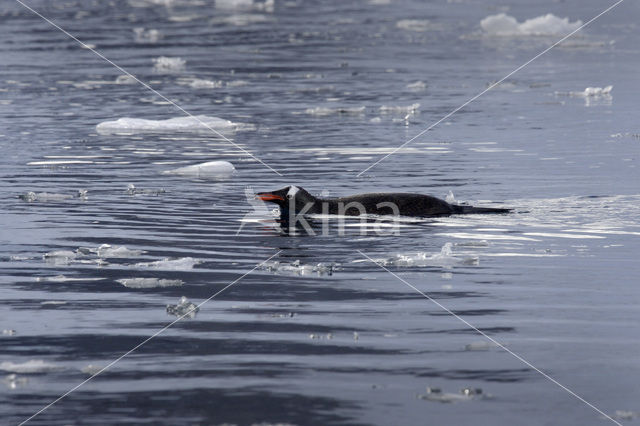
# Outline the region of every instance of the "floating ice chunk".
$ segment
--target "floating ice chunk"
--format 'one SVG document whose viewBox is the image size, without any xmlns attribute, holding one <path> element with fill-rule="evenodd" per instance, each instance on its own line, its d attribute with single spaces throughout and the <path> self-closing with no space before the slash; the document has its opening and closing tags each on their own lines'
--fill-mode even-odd
<svg viewBox="0 0 640 426">
<path fill-rule="evenodd" d="M 633 420 L 637 418 L 640 418 L 640 412 L 628 410 L 616 410 L 612 416 L 614 419 L 621 420 Z M 601 418 L 606 419 L 606 417 L 602 416 L 601 417 Z"/>
<path fill-rule="evenodd" d="M 78 198 L 86 199 L 86 190 L 78 191 L 76 198 L 72 195 L 68 194 L 48 193 L 46 192 L 36 193 L 31 191 L 24 194 L 19 195 L 19 198 L 27 202 L 59 202 L 68 200 Z"/>
<path fill-rule="evenodd" d="M 43 306 L 53 305 L 55 306 L 68 304 L 67 303 L 66 301 L 60 301 L 52 300 L 50 301 L 45 301 L 41 302 L 42 307 Z"/>
<path fill-rule="evenodd" d="M 127 194 L 132 195 L 145 195 L 160 196 L 158 195 L 163 194 L 166 192 L 163 188 L 159 189 L 142 189 L 136 188 L 134 184 L 129 184 L 127 187 Z"/>
<path fill-rule="evenodd" d="M 184 59 L 177 57 L 163 57 L 153 58 L 154 65 L 153 69 L 155 73 L 168 74 L 179 73 L 185 70 L 186 66 L 186 62 Z"/>
<path fill-rule="evenodd" d="M 301 264 L 300 260 L 297 260 L 291 263 L 283 263 L 276 261 L 263 263 L 260 267 L 261 269 L 276 273 L 281 273 L 297 275 L 307 275 L 311 273 L 315 273 L 318 275 L 331 275 L 336 271 L 340 270 L 340 264 L 336 263 L 319 263 L 315 265 Z"/>
<path fill-rule="evenodd" d="M 125 134 L 156 133 L 176 132 L 183 133 L 202 133 L 211 132 L 211 128 L 220 133 L 226 133 L 233 132 L 240 129 L 248 129 L 252 127 L 239 123 L 235 123 L 221 118 L 199 115 L 200 116 L 177 117 L 164 120 L 154 120 L 124 117 L 114 121 L 107 121 L 99 123 L 96 127 L 98 134 L 112 134 L 121 133 Z"/>
<path fill-rule="evenodd" d="M 482 20 L 480 24 L 483 30 L 488 34 L 494 36 L 542 36 L 566 34 L 576 30 L 582 25 L 582 21 L 578 20 L 570 23 L 569 18 L 560 18 L 552 14 L 543 15 L 520 23 L 513 17 L 500 12 L 500 14 L 488 16 Z"/>
<path fill-rule="evenodd" d="M 130 258 L 139 256 L 146 252 L 142 250 L 130 249 L 124 246 L 112 246 L 108 244 L 101 244 L 95 251 L 98 257 L 103 258 Z"/>
<path fill-rule="evenodd" d="M 28 382 L 28 379 L 24 377 L 20 377 L 15 374 L 8 374 L 3 380 L 3 381 L 8 388 L 11 389 L 16 389 L 19 387 L 25 386 Z"/>
<path fill-rule="evenodd" d="M 379 112 L 386 114 L 412 114 L 416 113 L 419 109 L 421 103 L 417 103 L 407 106 L 388 106 L 384 105 L 379 108 Z"/>
<path fill-rule="evenodd" d="M 44 254 L 43 259 L 48 263 L 56 265 L 67 264 L 75 260 L 77 256 L 77 253 L 69 250 L 58 250 L 52 251 Z"/>
<path fill-rule="evenodd" d="M 177 80 L 177 84 L 190 87 L 196 89 L 209 89 L 220 88 L 224 86 L 224 81 L 213 81 L 204 79 L 196 78 L 182 78 Z"/>
<path fill-rule="evenodd" d="M 10 336 L 15 335 L 16 331 L 12 329 L 3 329 L 2 334 L 8 336 Z"/>
<path fill-rule="evenodd" d="M 9 361 L 0 363 L 0 370 L 16 373 L 30 374 L 37 373 L 42 373 L 61 369 L 61 367 L 57 365 L 46 362 L 42 360 L 30 360 L 23 363 L 14 363 Z"/>
<path fill-rule="evenodd" d="M 452 191 L 450 190 L 445 198 L 445 200 L 446 202 L 452 204 L 450 203 L 455 203 L 456 201 L 455 197 Z"/>
<path fill-rule="evenodd" d="M 427 86 L 423 81 L 415 81 L 417 82 L 407 84 L 406 88 L 412 91 L 418 92 L 421 91 L 425 90 Z"/>
<path fill-rule="evenodd" d="M 166 174 L 171 174 L 190 177 L 207 178 L 223 178 L 228 177 L 234 174 L 236 170 L 234 166 L 230 162 L 224 161 L 213 161 L 204 163 L 187 166 L 164 172 Z"/>
<path fill-rule="evenodd" d="M 420 399 L 445 403 L 451 403 L 463 401 L 468 401 L 476 399 L 484 399 L 489 398 L 492 396 L 484 394 L 483 390 L 479 388 L 465 388 L 460 391 L 460 393 L 443 393 L 441 389 L 428 387 L 425 395 L 418 395 Z"/>
<path fill-rule="evenodd" d="M 336 108 L 318 107 L 306 109 L 304 113 L 315 116 L 327 116 L 337 114 L 351 115 L 350 114 L 356 115 L 360 115 L 365 113 L 365 105 L 360 107 L 340 107 Z"/>
<path fill-rule="evenodd" d="M 135 266 L 138 267 L 142 267 L 154 269 L 167 270 L 191 270 L 196 265 L 202 263 L 202 261 L 191 257 L 184 257 L 186 258 L 172 259 L 174 260 L 166 259 L 157 261 L 137 263 Z"/>
<path fill-rule="evenodd" d="M 245 26 L 256 23 L 260 23 L 268 21 L 270 18 L 264 15 L 260 14 L 236 14 L 219 19 L 214 19 L 213 23 L 220 22 L 231 25 L 238 26 Z"/>
<path fill-rule="evenodd" d="M 141 27 L 133 28 L 134 35 L 134 39 L 136 43 L 156 43 L 162 38 L 162 34 L 156 29 L 146 29 Z"/>
<path fill-rule="evenodd" d="M 182 296 L 179 301 L 178 305 L 167 305 L 166 310 L 168 315 L 174 315 L 179 317 L 194 318 L 199 309 L 195 304 L 191 302 L 184 296 Z"/>
<path fill-rule="evenodd" d="M 122 84 L 120 85 L 129 84 L 134 84 L 137 82 L 134 78 L 129 75 L 121 75 L 116 78 L 115 83 L 116 84 Z"/>
<path fill-rule="evenodd" d="M 604 97 L 611 96 L 611 92 L 613 87 L 614 86 L 610 85 L 603 88 L 601 87 L 587 87 L 584 91 L 580 92 L 569 92 L 569 95 L 573 96 L 584 97 Z"/>
<path fill-rule="evenodd" d="M 377 259 L 376 262 L 386 266 L 411 267 L 423 267 L 428 266 L 448 268 L 458 264 L 469 265 L 477 265 L 479 262 L 479 258 L 475 256 L 459 257 L 453 255 L 452 250 L 452 243 L 446 243 L 442 248 L 440 252 L 435 254 L 431 254 L 423 252 L 419 252 L 414 254 L 397 254 L 389 258 Z M 357 260 L 353 263 L 365 262 L 365 260 Z"/>
<path fill-rule="evenodd" d="M 125 287 L 138 289 L 141 288 L 149 288 L 168 287 L 181 286 L 185 283 L 181 280 L 177 279 L 173 280 L 169 279 L 149 278 L 129 278 L 125 279 L 121 279 L 116 281 Z"/>
</svg>

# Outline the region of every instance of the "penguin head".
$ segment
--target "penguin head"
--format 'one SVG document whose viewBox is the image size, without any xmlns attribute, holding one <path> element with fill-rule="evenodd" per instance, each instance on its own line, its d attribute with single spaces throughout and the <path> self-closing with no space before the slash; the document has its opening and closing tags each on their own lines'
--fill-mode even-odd
<svg viewBox="0 0 640 426">
<path fill-rule="evenodd" d="M 317 199 L 304 189 L 296 186 L 288 186 L 277 191 L 261 192 L 256 194 L 256 198 L 266 201 L 275 203 L 280 207 L 281 211 L 294 209 L 296 213 L 302 211 L 310 204 L 315 206 Z M 307 209 L 308 212 L 313 212 L 313 209 Z"/>
</svg>

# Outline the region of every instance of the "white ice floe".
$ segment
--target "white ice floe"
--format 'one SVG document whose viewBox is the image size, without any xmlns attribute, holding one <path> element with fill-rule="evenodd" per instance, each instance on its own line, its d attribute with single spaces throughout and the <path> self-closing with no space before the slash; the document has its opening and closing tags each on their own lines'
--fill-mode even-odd
<svg viewBox="0 0 640 426">
<path fill-rule="evenodd" d="M 336 263 L 318 263 L 314 265 L 310 264 L 302 264 L 299 259 L 291 263 L 282 263 L 278 261 L 268 262 L 263 263 L 260 267 L 261 269 L 276 273 L 280 273 L 296 275 L 306 275 L 310 274 L 325 275 L 331 275 L 336 271 L 340 270 L 340 264 Z"/>
<path fill-rule="evenodd" d="M 388 258 L 377 259 L 376 262 L 386 266 L 411 267 L 423 267 L 428 266 L 439 267 L 443 267 L 447 268 L 456 265 L 477 265 L 480 259 L 476 256 L 469 256 L 459 257 L 454 255 L 452 251 L 452 243 L 446 243 L 439 253 L 433 254 L 422 252 L 407 254 L 397 254 Z M 355 260 L 354 263 L 363 263 L 368 260 Z"/>
<path fill-rule="evenodd" d="M 14 363 L 8 361 L 0 363 L 0 370 L 8 372 L 17 373 L 30 374 L 37 373 L 41 373 L 58 370 L 62 368 L 61 366 L 49 363 L 42 360 L 30 360 L 23 363 Z"/>
<path fill-rule="evenodd" d="M 494 36 L 539 36 L 560 35 L 567 34 L 578 29 L 582 25 L 582 21 L 578 20 L 570 23 L 569 18 L 560 18 L 552 14 L 548 14 L 529 19 L 521 23 L 515 18 L 504 13 L 499 14 L 488 16 L 481 21 L 481 26 L 486 34 Z"/>
<path fill-rule="evenodd" d="M 12 329 L 3 329 L 2 331 L 2 335 L 11 336 L 16 334 L 16 331 Z"/>
<path fill-rule="evenodd" d="M 191 270 L 196 265 L 202 263 L 202 261 L 191 257 L 183 257 L 185 258 L 173 259 L 165 259 L 157 261 L 147 262 L 143 262 L 135 264 L 136 267 L 140 267 L 153 269 L 166 270 Z"/>
<path fill-rule="evenodd" d="M 153 68 L 154 72 L 162 74 L 167 74 L 180 73 L 186 69 L 186 62 L 184 59 L 177 57 L 163 57 L 153 58 L 154 67 Z"/>
<path fill-rule="evenodd" d="M 225 178 L 234 174 L 236 170 L 234 166 L 230 162 L 224 161 L 212 161 L 210 162 L 202 163 L 178 168 L 170 171 L 165 171 L 164 174 L 171 174 L 189 177 L 206 178 Z"/>
<path fill-rule="evenodd" d="M 181 280 L 177 279 L 173 280 L 169 279 L 149 278 L 128 278 L 117 280 L 117 282 L 126 287 L 139 289 L 142 288 L 149 288 L 168 287 L 181 286 L 185 283 Z"/>
<path fill-rule="evenodd" d="M 195 304 L 191 302 L 184 296 L 182 296 L 179 301 L 177 305 L 166 305 L 166 311 L 168 315 L 174 315 L 179 317 L 194 318 L 199 309 Z"/>
<path fill-rule="evenodd" d="M 155 120 L 125 117 L 112 121 L 107 121 L 99 123 L 96 127 L 98 134 L 125 134 L 177 132 L 184 133 L 202 133 L 211 132 L 211 128 L 220 133 L 233 132 L 241 128 L 246 128 L 250 127 L 239 123 L 235 123 L 224 119 L 202 115 L 197 116 L 177 117 L 164 120 Z"/>
</svg>

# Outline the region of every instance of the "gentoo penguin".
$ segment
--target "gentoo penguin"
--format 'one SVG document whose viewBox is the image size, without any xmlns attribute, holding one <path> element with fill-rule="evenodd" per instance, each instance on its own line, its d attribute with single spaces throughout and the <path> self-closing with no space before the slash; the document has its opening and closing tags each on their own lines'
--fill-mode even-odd
<svg viewBox="0 0 640 426">
<path fill-rule="evenodd" d="M 500 208 L 478 207 L 451 204 L 443 200 L 427 195 L 408 193 L 371 193 L 335 198 L 317 198 L 301 187 L 289 186 L 276 191 L 256 193 L 256 198 L 277 204 L 283 217 L 289 216 L 294 209 L 295 215 L 314 214 L 325 214 L 355 216 L 366 214 L 423 217 L 445 216 L 457 214 L 488 213 L 510 213 L 512 209 Z"/>
</svg>

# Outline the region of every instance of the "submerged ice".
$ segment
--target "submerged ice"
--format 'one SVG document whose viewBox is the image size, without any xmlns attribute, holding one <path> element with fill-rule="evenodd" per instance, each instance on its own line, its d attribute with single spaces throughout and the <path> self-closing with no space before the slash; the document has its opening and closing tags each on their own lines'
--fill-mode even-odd
<svg viewBox="0 0 640 426">
<path fill-rule="evenodd" d="M 199 310 L 198 306 L 191 302 L 184 296 L 182 296 L 179 301 L 177 305 L 166 305 L 166 311 L 168 315 L 174 315 L 179 317 L 194 318 Z"/>
<path fill-rule="evenodd" d="M 340 264 L 336 263 L 323 263 L 323 262 L 315 264 L 302 264 L 299 259 L 290 263 L 276 261 L 263 263 L 260 267 L 261 269 L 276 273 L 280 273 L 296 275 L 306 275 L 314 273 L 318 275 L 331 275 L 336 271 L 340 270 Z"/>
</svg>

